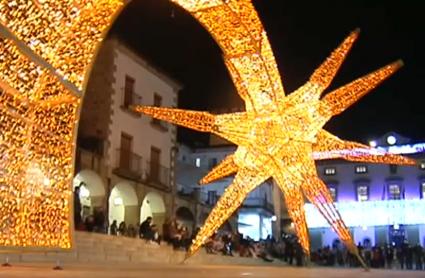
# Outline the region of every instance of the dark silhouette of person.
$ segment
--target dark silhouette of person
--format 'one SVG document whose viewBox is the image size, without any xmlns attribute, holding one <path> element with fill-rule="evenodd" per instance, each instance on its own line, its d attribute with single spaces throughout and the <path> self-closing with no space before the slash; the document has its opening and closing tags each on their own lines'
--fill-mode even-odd
<svg viewBox="0 0 425 278">
<path fill-rule="evenodd" d="M 141 223 L 139 230 L 139 237 L 148 240 L 154 240 L 154 232 L 152 228 L 152 217 L 148 216 L 150 217 L 145 218 L 147 219 Z"/>
<path fill-rule="evenodd" d="M 95 232 L 101 233 L 105 233 L 105 215 L 103 209 L 104 208 L 98 208 L 96 209 L 95 209 L 93 217 L 94 217 L 94 223 L 95 227 L 94 228 Z"/>
<path fill-rule="evenodd" d="M 118 229 L 117 220 L 113 220 L 113 221 L 110 227 L 110 234 L 116 236 L 118 231 Z"/>
<path fill-rule="evenodd" d="M 423 259 L 423 249 L 421 245 L 417 244 L 414 248 L 414 255 L 416 268 L 414 269 L 418 270 L 422 270 L 423 268 L 422 257 Z"/>
<path fill-rule="evenodd" d="M 74 223 L 75 229 L 79 230 L 81 228 L 82 220 L 81 213 L 82 205 L 81 207 L 80 193 L 80 189 L 83 184 L 84 186 L 84 183 L 80 183 L 80 185 L 76 187 L 75 186 L 73 197 L 74 218 Z"/>
</svg>

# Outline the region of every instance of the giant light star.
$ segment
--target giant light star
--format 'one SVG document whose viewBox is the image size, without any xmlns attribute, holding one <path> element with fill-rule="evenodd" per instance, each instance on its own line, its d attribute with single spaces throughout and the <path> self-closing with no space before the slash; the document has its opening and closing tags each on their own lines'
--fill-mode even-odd
<svg viewBox="0 0 425 278">
<path fill-rule="evenodd" d="M 321 94 L 329 84 L 357 36 L 357 31 L 350 35 L 342 44 L 314 73 L 306 85 L 286 97 L 267 35 L 250 0 L 171 0 L 195 17 L 211 34 L 223 51 L 225 61 L 239 94 L 245 102 L 247 112 L 214 116 L 209 113 L 150 107 L 138 107 L 138 111 L 184 126 L 205 132 L 212 132 L 238 144 L 238 149 L 201 181 L 205 183 L 236 173 L 234 181 L 226 190 L 197 236 L 188 254 L 192 255 L 202 244 L 239 206 L 247 194 L 271 176 L 284 193 L 290 215 L 295 223 L 300 242 L 308 255 L 309 249 L 303 204 L 303 193 L 322 213 L 353 253 L 357 255 L 357 250 L 347 229 L 337 211 L 326 187 L 316 174 L 314 159 L 344 158 L 349 160 L 380 163 L 409 164 L 414 163 L 402 157 L 381 153 L 360 144 L 343 141 L 321 129 L 332 116 L 341 112 L 395 71 L 401 64 L 397 62 L 330 93 L 321 99 Z M 53 249 L 64 250 L 72 247 L 71 184 L 74 167 L 77 128 L 80 115 L 81 103 L 96 53 L 108 29 L 119 13 L 131 1 L 125 0 L 0 0 L 0 200 L 0 250 L 33 249 Z"/>
<path fill-rule="evenodd" d="M 206 26 L 223 49 L 225 61 L 239 94 L 245 102 L 246 112 L 216 115 L 205 112 L 190 111 L 178 109 L 140 106 L 133 108 L 138 112 L 179 125 L 200 131 L 214 133 L 238 145 L 236 152 L 226 158 L 205 177 L 200 181 L 202 185 L 235 173 L 235 178 L 222 195 L 193 242 L 187 256 L 194 254 L 200 247 L 235 211 L 250 192 L 269 178 L 273 178 L 277 185 L 284 193 L 288 212 L 295 225 L 300 244 L 306 254 L 310 253 L 304 206 L 304 196 L 318 209 L 348 248 L 363 263 L 349 231 L 333 203 L 330 193 L 325 184 L 318 178 L 314 160 L 319 159 L 341 158 L 353 161 L 399 164 L 413 164 L 415 162 L 403 157 L 380 152 L 361 144 L 341 140 L 321 128 L 333 117 L 342 112 L 398 69 L 402 65 L 402 61 L 397 61 L 334 91 L 321 98 L 322 94 L 332 80 L 358 35 L 358 30 L 352 32 L 319 68 L 312 75 L 307 83 L 289 95 L 285 95 L 267 37 L 250 1 L 220 1 L 208 8 L 191 7 L 191 13 Z M 225 45 L 215 32 L 212 16 L 204 14 L 211 13 L 211 8 L 223 14 L 227 13 L 231 19 L 224 19 L 223 25 L 232 19 L 233 30 L 241 29 L 251 36 L 243 37 L 237 31 L 231 44 Z M 235 9 L 239 6 L 246 9 Z M 247 15 L 253 20 L 248 21 Z"/>
</svg>

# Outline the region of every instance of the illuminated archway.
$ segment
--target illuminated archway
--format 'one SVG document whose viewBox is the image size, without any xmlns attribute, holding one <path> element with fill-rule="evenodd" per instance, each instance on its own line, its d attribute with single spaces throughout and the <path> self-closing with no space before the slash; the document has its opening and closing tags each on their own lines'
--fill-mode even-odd
<svg viewBox="0 0 425 278">
<path fill-rule="evenodd" d="M 123 221 L 125 221 L 127 225 L 132 224 L 137 224 L 138 220 L 138 200 L 135 189 L 132 185 L 127 182 L 121 182 L 114 186 L 109 197 L 109 208 L 108 215 L 109 223 L 112 223 L 115 219 L 119 225 Z"/>
<path fill-rule="evenodd" d="M 2 122 L 0 127 L 3 135 L 0 151 L 3 157 L 14 157 L 5 163 L 4 167 L 14 171 L 8 171 L 3 177 L 3 182 L 9 186 L 1 193 L 7 200 L 0 209 L 0 217 L 2 223 L 9 223 L 7 227 L 0 227 L 0 246 L 9 247 L 19 246 L 25 247 L 70 248 L 72 240 L 71 201 L 70 187 L 72 180 L 75 142 L 81 101 L 96 51 L 111 24 L 128 1 L 124 0 L 84 0 L 78 1 L 66 0 L 59 3 L 55 1 L 18 0 L 16 5 L 8 5 L 8 0 L 1 0 L 2 8 L 0 12 L 1 33 L 0 48 L 2 59 L 0 63 L 1 80 L 0 85 L 2 89 L 0 97 Z M 256 89 L 259 93 L 269 88 L 272 82 L 275 89 L 283 90 L 268 40 L 253 6 L 249 0 L 212 1 L 200 0 L 172 0 L 198 19 L 211 34 L 223 50 L 226 62 L 235 80 L 245 80 L 246 84 L 257 82 Z M 24 174 L 30 163 L 39 165 L 41 173 L 49 179 L 52 189 L 41 201 L 24 192 L 20 192 L 21 184 L 27 184 Z M 261 80 L 250 80 L 250 76 L 255 70 L 269 73 Z M 19 192 L 21 199 L 27 202 L 17 202 L 14 198 Z M 243 98 L 248 97 L 249 92 L 244 89 Z M 240 73 L 241 65 L 245 70 Z M 26 233 L 20 232 L 25 227 Z M 37 217 L 26 217 L 33 214 Z M 45 201 L 52 205 L 46 206 Z"/>
<path fill-rule="evenodd" d="M 166 215 L 166 209 L 164 201 L 162 196 L 157 193 L 153 192 L 149 192 L 145 197 L 140 208 L 140 222 L 143 222 L 148 217 L 152 217 L 153 222 L 157 227 L 159 231 L 162 231 L 162 228 L 165 221 Z"/>
<path fill-rule="evenodd" d="M 327 189 L 315 173 L 314 159 L 339 158 L 356 161 L 398 164 L 411 164 L 415 162 L 404 158 L 375 152 L 366 146 L 352 142 L 345 142 L 323 130 L 323 125 L 332 117 L 343 111 L 400 67 L 400 62 L 394 63 L 338 89 L 320 99 L 322 93 L 329 85 L 357 36 L 354 31 L 313 74 L 309 81 L 290 96 L 286 97 L 277 67 L 266 33 L 250 0 L 172 0 L 193 15 L 210 33 L 222 49 L 225 62 L 239 94 L 245 102 L 246 112 L 215 116 L 205 112 L 139 107 L 137 111 L 200 131 L 215 133 L 239 145 L 235 155 L 231 155 L 201 181 L 205 183 L 237 172 L 234 183 L 226 189 L 191 246 L 188 255 L 193 254 L 232 214 L 250 191 L 270 177 L 274 178 L 283 192 L 303 250 L 309 254 L 309 244 L 303 204 L 303 193 L 318 208 L 352 253 L 361 260 L 351 235 L 340 216 Z M 59 6 L 57 1 L 18 0 L 10 4 L 5 0 L 1 0 L 0 22 L 4 27 L 0 29 L 5 39 L 0 40 L 1 102 L 0 112 L 3 138 L 0 147 L 0 154 L 13 158 L 6 161 L 6 171 L 2 178 L 6 186 L 1 194 L 4 201 L 0 209 L 1 226 L 0 246 L 71 248 L 70 186 L 72 177 L 76 127 L 79 115 L 80 103 L 96 49 L 115 16 L 127 1 L 123 0 L 64 0 Z M 36 179 L 27 179 L 28 170 L 37 175 Z M 314 157 L 313 150 L 321 156 Z"/>
</svg>

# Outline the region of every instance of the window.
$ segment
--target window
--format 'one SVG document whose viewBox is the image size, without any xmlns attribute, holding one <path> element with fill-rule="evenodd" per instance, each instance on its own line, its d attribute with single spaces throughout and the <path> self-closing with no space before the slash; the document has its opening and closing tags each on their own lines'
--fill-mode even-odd
<svg viewBox="0 0 425 278">
<path fill-rule="evenodd" d="M 149 176 L 152 181 L 160 182 L 160 164 L 161 150 L 153 146 L 151 146 L 150 160 L 149 165 L 150 167 Z"/>
<path fill-rule="evenodd" d="M 199 168 L 201 165 L 201 159 L 200 158 L 196 158 L 195 161 L 195 166 Z"/>
<path fill-rule="evenodd" d="M 392 183 L 388 185 L 388 199 L 391 200 L 400 200 L 401 198 L 401 186 L 398 184 Z"/>
<path fill-rule="evenodd" d="M 397 167 L 398 169 L 397 165 L 395 165 L 391 164 L 390 166 L 389 164 L 389 169 L 391 174 L 396 174 L 397 172 Z"/>
<path fill-rule="evenodd" d="M 425 199 L 425 180 L 423 182 L 422 180 L 420 184 L 420 188 L 421 198 L 424 199 Z"/>
<path fill-rule="evenodd" d="M 214 205 L 217 201 L 218 197 L 217 199 L 217 191 L 208 191 L 207 196 L 208 200 L 207 198 L 207 204 L 212 205 Z"/>
<path fill-rule="evenodd" d="M 358 174 L 367 173 L 368 171 L 368 169 L 366 165 L 357 165 L 359 166 L 355 166 L 355 173 Z"/>
<path fill-rule="evenodd" d="M 153 105 L 156 107 L 160 107 L 162 104 L 162 97 L 159 95 L 155 93 L 154 96 L 154 101 Z"/>
<path fill-rule="evenodd" d="M 121 133 L 120 149 L 119 154 L 119 165 L 121 169 L 130 169 L 131 163 L 132 149 L 132 145 L 133 137 L 125 133 Z"/>
<path fill-rule="evenodd" d="M 211 169 L 217 165 L 217 158 L 211 158 L 209 162 L 209 168 Z"/>
<path fill-rule="evenodd" d="M 369 199 L 369 186 L 367 185 L 358 185 L 357 188 L 357 200 L 360 201 L 368 201 Z"/>
<path fill-rule="evenodd" d="M 335 186 L 329 186 L 329 190 L 333 200 L 335 203 L 337 200 L 337 190 Z"/>
<path fill-rule="evenodd" d="M 162 97 L 159 95 L 155 93 L 154 96 L 153 106 L 157 107 L 161 107 L 162 105 Z M 153 118 L 152 119 L 152 123 L 156 125 L 160 126 L 161 124 L 160 120 Z"/>
<path fill-rule="evenodd" d="M 425 170 L 425 161 L 421 161 L 419 165 L 419 167 L 421 170 Z"/>
<path fill-rule="evenodd" d="M 326 169 L 325 167 L 324 174 L 327 175 L 335 175 L 336 173 L 336 168 L 334 167 L 327 167 Z"/>
<path fill-rule="evenodd" d="M 124 97 L 124 102 L 123 104 L 125 108 L 127 108 L 131 105 L 133 104 L 133 99 L 134 91 L 135 79 L 127 75 L 125 77 Z"/>
</svg>

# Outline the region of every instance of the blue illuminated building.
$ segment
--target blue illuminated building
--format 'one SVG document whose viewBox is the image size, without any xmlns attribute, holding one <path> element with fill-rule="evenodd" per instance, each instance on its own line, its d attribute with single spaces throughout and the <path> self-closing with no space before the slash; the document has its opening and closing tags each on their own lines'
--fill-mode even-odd
<svg viewBox="0 0 425 278">
<path fill-rule="evenodd" d="M 398 245 L 406 240 L 412 245 L 418 244 L 425 245 L 425 143 L 411 143 L 409 139 L 394 133 L 388 133 L 378 140 L 369 142 L 371 146 L 396 154 L 401 154 L 416 160 L 418 166 L 403 166 L 349 162 L 341 160 L 325 160 L 317 162 L 317 170 L 320 177 L 328 186 L 333 196 L 339 210 L 344 220 L 351 230 L 355 241 L 363 244 L 369 242 L 372 246 L 389 244 Z M 310 231 L 312 250 L 328 245 L 331 246 L 338 237 L 329 227 L 318 211 L 310 204 L 306 204 L 307 221 Z"/>
</svg>

